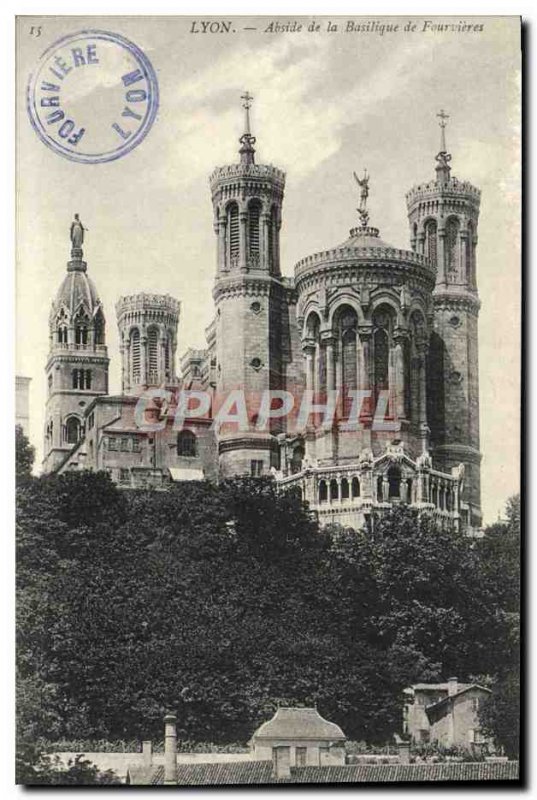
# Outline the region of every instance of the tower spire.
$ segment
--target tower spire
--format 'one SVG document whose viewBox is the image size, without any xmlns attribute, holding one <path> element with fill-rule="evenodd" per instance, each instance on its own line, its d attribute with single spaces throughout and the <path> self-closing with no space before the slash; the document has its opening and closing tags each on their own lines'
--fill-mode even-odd
<svg viewBox="0 0 537 800">
<path fill-rule="evenodd" d="M 241 147 L 239 151 L 240 155 L 241 164 L 255 164 L 254 158 L 255 150 L 253 146 L 257 139 L 251 135 L 250 122 L 250 116 L 249 112 L 253 98 L 247 90 L 241 97 L 243 101 L 243 107 L 245 110 L 245 127 L 244 132 L 240 138 Z"/>
<path fill-rule="evenodd" d="M 446 120 L 449 119 L 449 115 L 442 108 L 436 116 L 440 119 L 439 124 L 441 130 L 440 145 L 440 150 L 436 156 L 437 165 L 436 168 L 438 179 L 441 183 L 445 183 L 450 178 L 450 168 L 449 163 L 451 160 L 451 154 L 447 151 L 445 129 L 447 124 Z"/>
</svg>

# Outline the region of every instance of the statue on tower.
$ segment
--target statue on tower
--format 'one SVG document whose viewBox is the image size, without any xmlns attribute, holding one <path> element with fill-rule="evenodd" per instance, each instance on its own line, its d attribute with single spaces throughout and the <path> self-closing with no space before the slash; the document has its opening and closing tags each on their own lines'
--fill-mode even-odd
<svg viewBox="0 0 537 800">
<path fill-rule="evenodd" d="M 369 194 L 369 176 L 366 169 L 364 167 L 364 175 L 362 179 L 359 179 L 355 171 L 353 174 L 356 182 L 360 188 L 360 205 L 357 210 L 361 220 L 362 227 L 367 227 L 369 219 L 369 214 L 367 210 L 367 201 Z"/>
<path fill-rule="evenodd" d="M 86 230 L 83 225 L 79 218 L 79 214 L 75 213 L 73 222 L 71 223 L 70 232 L 70 237 L 73 249 L 81 249 L 84 239 L 84 231 Z"/>
</svg>

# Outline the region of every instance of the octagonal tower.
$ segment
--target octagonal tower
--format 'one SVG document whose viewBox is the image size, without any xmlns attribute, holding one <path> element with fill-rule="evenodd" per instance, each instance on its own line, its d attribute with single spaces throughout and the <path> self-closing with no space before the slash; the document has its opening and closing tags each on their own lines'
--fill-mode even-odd
<svg viewBox="0 0 537 800">
<path fill-rule="evenodd" d="M 481 525 L 478 354 L 478 316 L 480 305 L 477 288 L 476 265 L 477 230 L 480 205 L 480 191 L 467 181 L 462 181 L 451 175 L 451 154 L 447 151 L 445 133 L 447 115 L 442 110 L 439 114 L 441 130 L 440 150 L 436 157 L 436 179 L 414 187 L 406 194 L 412 247 L 415 252 L 426 256 L 437 268 L 436 286 L 433 293 L 434 319 L 428 362 L 428 407 L 433 463 L 436 468 L 446 471 L 462 463 L 465 468 L 462 515 L 464 524 L 474 527 Z"/>
<path fill-rule="evenodd" d="M 217 269 L 213 293 L 216 309 L 215 327 L 216 339 L 216 404 L 232 392 L 245 393 L 249 426 L 224 426 L 219 430 L 218 442 L 220 471 L 223 475 L 240 474 L 262 474 L 277 466 L 279 456 L 276 435 L 281 429 L 281 420 L 275 421 L 268 431 L 256 432 L 254 412 L 264 391 L 284 386 L 285 360 L 285 334 L 289 326 L 288 305 L 292 292 L 280 272 L 280 252 L 279 241 L 285 180 L 285 174 L 274 166 L 255 163 L 255 139 L 250 129 L 251 96 L 247 93 L 242 97 L 245 111 L 245 128 L 240 140 L 239 163 L 216 168 L 210 176 L 215 232 L 217 236 Z"/>
<path fill-rule="evenodd" d="M 122 393 L 127 394 L 139 394 L 145 387 L 172 386 L 177 384 L 175 365 L 177 342 L 177 330 L 180 312 L 180 302 L 169 295 L 140 293 L 133 295 L 121 297 L 116 304 L 116 310 L 120 339 L 120 348 L 122 363 Z"/>
</svg>

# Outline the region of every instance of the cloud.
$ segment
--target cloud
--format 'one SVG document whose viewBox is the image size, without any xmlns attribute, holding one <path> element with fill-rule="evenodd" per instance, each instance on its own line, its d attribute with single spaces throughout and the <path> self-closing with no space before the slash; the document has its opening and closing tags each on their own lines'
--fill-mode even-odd
<svg viewBox="0 0 537 800">
<path fill-rule="evenodd" d="M 169 156 L 165 160 L 166 170 L 159 176 L 176 186 L 188 184 L 207 174 L 207 165 L 228 163 L 233 157 L 233 146 L 237 151 L 242 119 L 238 112 L 238 98 L 246 88 L 255 96 L 252 112 L 253 132 L 257 134 L 259 159 L 266 160 L 264 154 L 269 152 L 271 161 L 283 167 L 292 165 L 295 180 L 306 177 L 340 149 L 345 129 L 357 123 L 364 124 L 368 116 L 383 108 L 390 97 L 398 97 L 419 73 L 429 68 L 432 41 L 424 39 L 414 43 L 412 47 L 395 46 L 383 51 L 384 55 L 371 67 L 371 59 L 364 59 L 364 71 L 357 70 L 357 77 L 343 92 L 334 80 L 339 70 L 330 70 L 335 51 L 328 37 L 297 42 L 290 37 L 282 37 L 255 51 L 247 46 L 239 47 L 177 86 L 163 101 L 179 111 L 171 118 L 167 115 Z"/>
</svg>

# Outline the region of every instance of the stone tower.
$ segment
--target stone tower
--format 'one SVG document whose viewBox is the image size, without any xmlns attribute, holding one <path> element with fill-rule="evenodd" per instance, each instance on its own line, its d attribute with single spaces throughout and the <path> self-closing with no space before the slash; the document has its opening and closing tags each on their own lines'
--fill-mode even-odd
<svg viewBox="0 0 537 800">
<path fill-rule="evenodd" d="M 180 302 L 169 295 L 161 295 L 141 293 L 134 295 L 121 297 L 116 304 L 116 312 L 119 331 L 122 368 L 122 394 L 138 394 L 147 387 L 174 386 L 177 382 L 175 367 L 177 343 L 177 330 L 180 312 Z"/>
<path fill-rule="evenodd" d="M 255 140 L 250 131 L 250 113 L 251 96 L 247 93 L 242 97 L 245 111 L 245 128 L 240 140 L 239 163 L 216 168 L 210 177 L 215 231 L 217 238 L 217 271 L 213 293 L 216 309 L 216 403 L 236 390 L 245 392 L 249 429 L 233 424 L 222 426 L 219 435 L 219 462 L 222 475 L 246 473 L 256 475 L 265 473 L 278 464 L 277 426 L 265 432 L 256 431 L 254 408 L 258 407 L 260 397 L 265 390 L 282 388 L 285 368 L 282 342 L 283 332 L 288 325 L 287 316 L 289 289 L 280 272 L 279 238 L 285 179 L 285 174 L 274 166 L 255 164 Z"/>
<path fill-rule="evenodd" d="M 94 397 L 108 393 L 108 360 L 105 339 L 105 321 L 102 304 L 94 284 L 87 274 L 87 264 L 83 259 L 84 228 L 77 214 L 71 226 L 71 259 L 67 264 L 67 273 L 52 304 L 49 320 L 50 349 L 46 366 L 47 396 L 45 419 L 44 452 L 43 468 L 46 473 L 58 467 L 84 434 L 84 411 Z"/>
<path fill-rule="evenodd" d="M 437 267 L 436 285 L 433 293 L 434 311 L 434 330 L 430 339 L 428 366 L 428 419 L 431 431 L 431 444 L 434 468 L 447 471 L 461 463 L 466 467 L 461 512 L 463 525 L 474 527 L 481 525 L 479 426 L 478 343 L 478 316 L 480 304 L 478 297 L 476 275 L 476 252 L 480 191 L 468 182 L 459 180 L 451 174 L 451 156 L 446 148 L 445 129 L 447 116 L 442 110 L 438 115 L 440 119 L 441 135 L 440 150 L 436 157 L 436 179 L 413 188 L 406 194 L 412 246 L 414 250 L 427 256 Z"/>
</svg>

